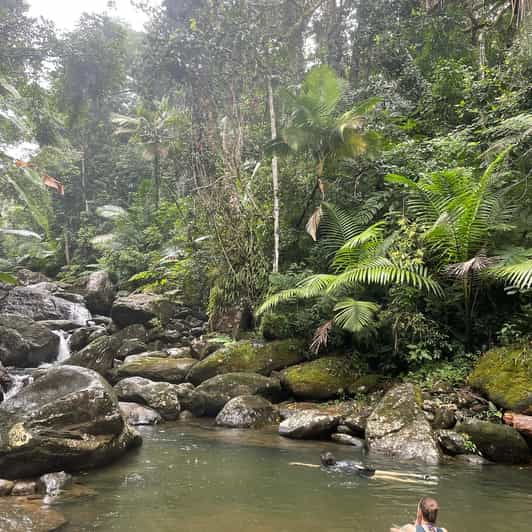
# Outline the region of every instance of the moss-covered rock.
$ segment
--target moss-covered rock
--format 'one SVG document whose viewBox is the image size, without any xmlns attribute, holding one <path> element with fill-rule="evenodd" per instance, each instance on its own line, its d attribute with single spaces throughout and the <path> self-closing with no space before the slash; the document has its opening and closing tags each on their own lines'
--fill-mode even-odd
<svg viewBox="0 0 532 532">
<path fill-rule="evenodd" d="M 188 380 L 196 385 L 217 375 L 235 372 L 253 372 L 268 376 L 273 370 L 280 370 L 300 362 L 305 359 L 306 347 L 303 341 L 291 339 L 264 343 L 248 341 L 242 341 L 227 345 L 208 356 L 193 367 L 188 376 Z"/>
<path fill-rule="evenodd" d="M 291 367 L 282 372 L 281 381 L 284 387 L 297 398 L 306 399 L 327 400 L 346 393 L 349 387 L 358 379 L 359 373 L 351 360 L 344 357 L 325 357 Z"/>
<path fill-rule="evenodd" d="M 530 345 L 520 345 L 516 346 L 502 347 L 490 350 L 480 359 L 469 378 L 470 385 L 484 394 L 494 403 L 501 408 L 528 415 L 532 415 L 532 349 Z"/>
<path fill-rule="evenodd" d="M 216 418 L 216 424 L 222 426 L 233 428 L 255 428 L 273 424 L 279 422 L 279 415 L 277 409 L 268 401 L 262 397 L 255 395 L 246 395 L 232 398 L 223 408 Z"/>
<path fill-rule="evenodd" d="M 183 382 L 187 374 L 197 361 L 191 358 L 178 358 L 168 357 L 165 353 L 159 352 L 148 352 L 142 354 L 129 356 L 122 365 L 117 368 L 116 373 L 118 379 L 138 376 L 155 381 L 170 382 L 168 383 L 179 384 Z"/>
</svg>

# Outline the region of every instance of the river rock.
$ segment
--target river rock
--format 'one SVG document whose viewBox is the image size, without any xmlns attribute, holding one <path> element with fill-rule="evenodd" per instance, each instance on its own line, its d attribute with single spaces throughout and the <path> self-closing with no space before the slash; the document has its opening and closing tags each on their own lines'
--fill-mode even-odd
<svg viewBox="0 0 532 532">
<path fill-rule="evenodd" d="M 530 450 L 525 440 L 518 431 L 508 426 L 474 419 L 470 419 L 455 425 L 456 432 L 467 434 L 471 440 L 476 446 L 483 456 L 494 462 L 513 464 L 527 463 L 530 459 Z"/>
<path fill-rule="evenodd" d="M 64 516 L 56 510 L 48 506 L 42 504 L 41 500 L 15 499 L 12 498 L 0 500 L 0 531 L 5 532 L 51 532 L 61 529 L 67 522 Z"/>
<path fill-rule="evenodd" d="M 147 406 L 157 411 L 165 420 L 176 420 L 181 410 L 178 395 L 175 385 L 163 382 L 156 382 L 140 377 L 130 377 L 120 381 L 115 385 L 114 389 L 119 399 L 126 402 L 136 402 Z"/>
<path fill-rule="evenodd" d="M 453 455 L 468 454 L 468 446 L 469 440 L 465 434 L 445 429 L 437 431 L 437 440 L 443 451 L 447 454 Z"/>
<path fill-rule="evenodd" d="M 41 476 L 39 480 L 40 484 L 44 487 L 44 492 L 48 495 L 54 496 L 58 494 L 66 488 L 72 484 L 73 479 L 72 475 L 69 474 L 64 471 L 60 471 L 62 472 L 50 473 Z"/>
<path fill-rule="evenodd" d="M 167 348 L 165 351 L 169 357 L 178 358 L 194 358 L 196 357 L 192 357 L 192 351 L 190 347 L 188 346 L 185 346 L 181 347 Z"/>
<path fill-rule="evenodd" d="M 13 481 L 4 479 L 0 479 L 0 497 L 8 496 L 10 495 L 12 491 L 14 486 L 14 482 Z"/>
<path fill-rule="evenodd" d="M 343 433 L 338 433 L 338 432 L 331 435 L 331 439 L 337 443 L 345 445 L 349 445 L 358 448 L 363 448 L 365 445 L 365 440 L 361 439 L 354 436 Z"/>
<path fill-rule="evenodd" d="M 481 456 L 474 454 L 462 454 L 455 457 L 457 461 L 469 465 L 475 465 L 479 466 L 494 464 L 491 462 L 485 458 Z"/>
<path fill-rule="evenodd" d="M 24 268 L 16 271 L 16 275 L 18 282 L 22 285 L 26 286 L 34 284 L 43 283 L 51 283 L 51 280 L 44 274 L 40 272 L 35 272 Z"/>
<path fill-rule="evenodd" d="M 0 316 L 0 362 L 6 365 L 20 367 L 35 367 L 44 362 L 51 362 L 57 357 L 59 343 L 59 337 L 44 326 L 27 317 L 17 314 L 5 313 Z"/>
<path fill-rule="evenodd" d="M 215 376 L 203 382 L 196 390 L 203 393 L 205 398 L 206 415 L 211 416 L 216 416 L 217 414 L 230 399 L 243 395 L 259 395 L 273 402 L 278 402 L 283 398 L 283 394 L 280 383 L 278 379 L 261 375 L 254 373 L 242 373 L 236 372 Z"/>
<path fill-rule="evenodd" d="M 342 423 L 350 429 L 353 435 L 364 438 L 366 429 L 367 421 L 373 410 L 373 407 L 364 403 L 356 403 L 350 413 L 343 418 Z"/>
<path fill-rule="evenodd" d="M 227 343 L 227 339 L 220 336 L 220 333 L 212 333 L 208 335 L 202 335 L 201 337 L 193 339 L 190 345 L 193 356 L 199 360 L 202 360 L 219 349 L 223 348 Z"/>
<path fill-rule="evenodd" d="M 342 357 L 326 357 L 290 367 L 282 372 L 281 381 L 283 386 L 295 397 L 299 399 L 327 400 L 344 394 L 349 386 L 357 379 L 358 375 L 357 371 L 350 359 Z"/>
<path fill-rule="evenodd" d="M 116 353 L 116 358 L 120 359 L 124 359 L 132 355 L 139 354 L 143 353 L 148 351 L 148 345 L 144 342 L 138 339 L 125 339 L 118 349 Z"/>
<path fill-rule="evenodd" d="M 72 352 L 79 351 L 85 347 L 90 343 L 90 339 L 91 334 L 95 331 L 103 331 L 103 335 L 105 335 L 105 328 L 101 327 L 91 326 L 87 326 L 78 328 L 71 333 L 69 340 L 69 345 Z"/>
<path fill-rule="evenodd" d="M 58 366 L 50 369 L 8 401 L 0 404 L 0 470 L 3 476 L 10 479 L 32 477 L 60 469 L 70 470 L 85 469 L 105 464 L 120 456 L 129 448 L 140 443 L 140 437 L 125 422 L 120 412 L 117 399 L 108 383 L 94 371 L 85 368 L 70 366 Z"/>
<path fill-rule="evenodd" d="M 106 315 L 110 311 L 115 295 L 115 288 L 107 271 L 94 271 L 88 277 L 84 291 L 85 298 L 88 309 L 93 313 Z"/>
<path fill-rule="evenodd" d="M 496 348 L 489 351 L 481 357 L 469 378 L 470 385 L 486 395 L 493 403 L 501 408 L 526 415 L 532 415 L 532 350 L 529 344 Z"/>
<path fill-rule="evenodd" d="M 239 372 L 253 372 L 268 376 L 273 370 L 279 370 L 300 362 L 305 358 L 306 350 L 305 343 L 299 340 L 282 340 L 268 343 L 260 343 L 249 341 L 237 342 L 227 345 L 206 357 L 193 367 L 188 376 L 188 380 L 196 385 L 208 379 L 221 374 Z"/>
<path fill-rule="evenodd" d="M 341 419 L 341 415 L 333 415 L 324 413 L 314 410 L 302 410 L 294 413 L 279 424 L 279 434 L 288 438 L 301 439 L 319 439 L 330 435 L 337 427 Z"/>
<path fill-rule="evenodd" d="M 42 485 L 38 481 L 32 480 L 19 480 L 14 483 L 14 485 L 10 495 L 15 496 L 30 496 L 34 495 L 38 493 L 42 490 Z"/>
<path fill-rule="evenodd" d="M 422 409 L 422 399 L 421 392 L 413 385 L 409 383 L 397 386 L 388 391 L 367 420 L 366 431 L 366 439 L 370 452 L 382 453 L 406 460 L 414 459 L 434 466 L 441 462 L 441 455 L 430 425 L 426 418 Z"/>
<path fill-rule="evenodd" d="M 132 294 L 128 296 L 116 298 L 112 306 L 111 313 L 112 320 L 120 327 L 124 327 L 133 324 L 145 324 L 156 317 L 164 327 L 173 316 L 176 310 L 176 305 L 172 302 L 164 297 L 159 295 L 144 293 Z"/>
<path fill-rule="evenodd" d="M 140 376 L 155 381 L 169 382 L 175 384 L 183 383 L 190 369 L 197 363 L 197 359 L 187 358 L 176 358 L 168 357 L 167 353 L 155 352 L 139 354 L 127 357 L 122 365 L 118 367 L 116 373 L 119 379 L 122 379 L 135 376 Z"/>
<path fill-rule="evenodd" d="M 145 425 L 152 425 L 157 424 L 162 421 L 161 415 L 156 411 L 151 408 L 132 402 L 119 402 L 120 409 L 126 421 L 132 426 Z"/>
<path fill-rule="evenodd" d="M 41 325 L 45 327 L 50 330 L 57 331 L 61 330 L 64 331 L 72 331 L 81 327 L 77 322 L 70 320 L 44 320 L 37 322 Z"/>
<path fill-rule="evenodd" d="M 113 337 L 107 336 L 103 336 L 93 341 L 80 351 L 71 355 L 68 359 L 63 362 L 67 365 L 79 366 L 91 369 L 98 372 L 103 376 L 106 376 L 113 366 L 113 362 L 116 351 L 118 347 L 117 341 Z"/>
<path fill-rule="evenodd" d="M 182 409 L 188 411 L 196 417 L 200 417 L 206 414 L 208 397 L 205 393 L 197 389 L 195 389 L 193 385 L 189 383 L 185 383 L 174 386 Z"/>
<path fill-rule="evenodd" d="M 273 424 L 279 422 L 279 416 L 276 408 L 268 401 L 260 396 L 252 395 L 246 395 L 232 398 L 223 408 L 216 417 L 216 424 L 222 426 L 233 428 L 255 428 Z"/>
</svg>

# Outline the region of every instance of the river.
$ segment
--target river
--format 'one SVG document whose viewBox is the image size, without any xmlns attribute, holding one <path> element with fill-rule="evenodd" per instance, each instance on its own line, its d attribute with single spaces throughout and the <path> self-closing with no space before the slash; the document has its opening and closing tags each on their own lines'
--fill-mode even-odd
<svg viewBox="0 0 532 532">
<path fill-rule="evenodd" d="M 62 503 L 57 508 L 70 520 L 65 531 L 225 532 L 245 531 L 256 532 L 338 532 L 342 531 L 387 532 L 393 523 L 404 524 L 413 518 L 418 499 L 425 494 L 436 496 L 441 506 L 440 521 L 451 532 L 499 532 L 510 529 L 514 532 L 530 532 L 532 520 L 532 467 L 450 465 L 439 468 L 426 468 L 378 459 L 367 461 L 379 468 L 438 475 L 439 481 L 433 485 L 400 483 L 380 480 L 371 480 L 289 464 L 295 462 L 317 463 L 321 449 L 333 450 L 340 458 L 367 460 L 358 451 L 329 443 L 293 441 L 281 438 L 274 433 L 220 429 L 208 424 L 199 425 L 174 423 L 140 429 L 145 439 L 143 447 L 109 467 L 82 475 L 81 481 L 98 492 L 95 496 Z"/>
</svg>

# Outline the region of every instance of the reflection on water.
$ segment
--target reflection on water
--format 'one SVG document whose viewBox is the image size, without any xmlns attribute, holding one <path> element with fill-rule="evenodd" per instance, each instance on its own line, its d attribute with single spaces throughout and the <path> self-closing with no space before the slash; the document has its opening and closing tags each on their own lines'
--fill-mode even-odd
<svg viewBox="0 0 532 532">
<path fill-rule="evenodd" d="M 357 451 L 328 443 L 300 442 L 282 439 L 276 435 L 250 431 L 236 431 L 172 424 L 143 429 L 144 446 L 115 465 L 86 475 L 82 481 L 99 492 L 97 496 L 65 503 L 60 508 L 71 522 L 65 529 L 70 532 L 109 531 L 205 532 L 266 531 L 292 532 L 387 531 L 392 523 L 404 523 L 412 519 L 418 499 L 425 494 L 436 496 L 441 503 L 441 524 L 453 532 L 499 532 L 508 528 L 515 532 L 530 531 L 532 511 L 532 469 L 491 466 L 482 468 L 449 466 L 439 469 L 400 465 L 385 460 L 371 461 L 376 467 L 439 475 L 439 483 L 433 486 L 364 479 L 318 469 L 290 466 L 292 461 L 317 463 L 319 452 L 324 448 L 334 448 L 338 457 L 365 460 Z"/>
</svg>

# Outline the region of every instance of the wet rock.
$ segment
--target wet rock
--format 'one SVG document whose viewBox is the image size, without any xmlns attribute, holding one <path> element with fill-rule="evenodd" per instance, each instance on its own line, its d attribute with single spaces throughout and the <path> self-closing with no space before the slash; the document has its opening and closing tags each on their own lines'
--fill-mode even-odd
<svg viewBox="0 0 532 532">
<path fill-rule="evenodd" d="M 532 415 L 532 350 L 529 344 L 496 348 L 489 351 L 479 360 L 469 379 L 471 386 L 485 394 L 493 403 L 501 408 L 526 415 Z"/>
<path fill-rule="evenodd" d="M 492 462 L 481 456 L 473 454 L 463 454 L 456 456 L 456 460 L 465 464 L 472 465 L 489 465 L 494 463 Z"/>
<path fill-rule="evenodd" d="M 453 428 L 456 423 L 456 419 L 455 414 L 452 410 L 445 408 L 436 408 L 433 414 L 433 419 L 430 421 L 432 428 L 436 430 L 441 429 L 449 429 Z"/>
<path fill-rule="evenodd" d="M 343 357 L 325 357 L 291 367 L 282 372 L 281 383 L 295 398 L 302 399 L 327 400 L 346 393 L 347 389 L 358 377 L 358 373 L 351 360 Z"/>
<path fill-rule="evenodd" d="M 119 330 L 113 335 L 119 342 L 121 344 L 127 340 L 138 340 L 144 343 L 148 342 L 147 337 L 147 332 L 145 326 L 141 324 L 133 324 L 123 328 Z"/>
<path fill-rule="evenodd" d="M 141 403 L 157 411 L 165 420 L 176 420 L 180 411 L 180 405 L 177 391 L 175 385 L 163 382 L 156 382 L 140 377 L 131 377 L 122 380 L 115 385 L 114 389 L 120 401 Z"/>
<path fill-rule="evenodd" d="M 166 349 L 166 353 L 167 353 L 169 357 L 178 358 L 194 358 L 196 357 L 192 357 L 192 351 L 190 347 L 186 346 L 184 347 L 180 347 L 170 348 Z"/>
<path fill-rule="evenodd" d="M 343 433 L 335 433 L 331 435 L 331 439 L 337 443 L 347 445 L 353 446 L 357 448 L 363 448 L 365 445 L 365 441 L 362 439 Z"/>
<path fill-rule="evenodd" d="M 367 421 L 373 410 L 373 409 L 370 405 L 362 404 L 356 404 L 353 408 L 352 412 L 343 418 L 342 423 L 350 429 L 355 436 L 365 437 L 365 433 L 366 429 Z"/>
<path fill-rule="evenodd" d="M 102 335 L 105 335 L 105 329 L 101 327 L 89 326 L 79 328 L 73 331 L 69 339 L 69 345 L 72 352 L 79 351 L 88 345 L 92 340 L 96 339 L 91 335 L 95 332 L 102 332 Z"/>
<path fill-rule="evenodd" d="M 148 351 L 148 345 L 140 339 L 125 339 L 118 349 L 116 353 L 116 358 L 120 359 L 124 359 L 132 355 L 139 354 L 143 353 Z"/>
<path fill-rule="evenodd" d="M 469 453 L 468 448 L 471 444 L 468 438 L 464 434 L 449 430 L 444 429 L 437 431 L 437 440 L 441 448 L 446 454 L 455 455 L 465 454 Z"/>
<path fill-rule="evenodd" d="M 202 360 L 219 349 L 223 348 L 227 344 L 227 340 L 220 340 L 220 334 L 214 333 L 210 335 L 206 335 L 196 338 L 192 341 L 190 346 L 193 354 L 193 357 L 199 359 L 197 360 Z"/>
<path fill-rule="evenodd" d="M 108 314 L 111 308 L 115 295 L 115 288 L 107 271 L 95 271 L 89 275 L 85 286 L 84 293 L 88 309 L 93 313 L 100 314 Z"/>
<path fill-rule="evenodd" d="M 191 412 L 196 417 L 200 417 L 206 414 L 205 413 L 207 408 L 207 398 L 205 393 L 194 388 L 193 384 L 187 383 L 176 385 L 175 387 L 179 400 L 182 409 Z"/>
<path fill-rule="evenodd" d="M 233 428 L 255 428 L 273 424 L 279 422 L 279 416 L 276 408 L 268 401 L 260 396 L 252 395 L 243 395 L 245 396 L 236 397 L 232 399 L 225 405 L 216 418 L 216 424 L 222 426 Z"/>
<path fill-rule="evenodd" d="M 0 404 L 0 470 L 6 479 L 33 477 L 61 468 L 68 471 L 95 467 L 109 462 L 121 455 L 129 448 L 140 443 L 140 437 L 125 422 L 120 412 L 117 399 L 108 383 L 94 371 L 85 368 L 70 366 L 58 366 L 50 369 L 8 401 Z"/>
<path fill-rule="evenodd" d="M 42 491 L 43 486 L 37 481 L 33 480 L 23 481 L 25 480 L 20 480 L 15 482 L 11 492 L 11 496 L 29 496 L 34 495 Z"/>
<path fill-rule="evenodd" d="M 14 482 L 13 481 L 4 479 L 0 479 L 0 497 L 8 496 L 10 495 L 12 491 L 14 486 Z"/>
<path fill-rule="evenodd" d="M 64 516 L 56 510 L 44 505 L 39 500 L 15 499 L 16 500 L 11 499 L 2 499 L 0 502 L 0 531 L 5 532 L 50 532 L 58 530 L 67 523 Z"/>
<path fill-rule="evenodd" d="M 126 358 L 124 362 L 117 370 L 117 375 L 119 379 L 137 376 L 143 377 L 155 381 L 160 381 L 178 384 L 183 382 L 191 368 L 197 363 L 197 359 L 187 358 L 176 358 L 168 357 L 167 353 L 155 352 L 135 355 Z"/>
<path fill-rule="evenodd" d="M 59 337 L 53 333 L 49 329 L 30 318 L 18 314 L 7 313 L 0 315 L 0 362 L 6 365 L 20 367 L 35 367 L 44 362 L 51 362 L 57 357 L 59 343 Z"/>
<path fill-rule="evenodd" d="M 79 366 L 91 369 L 98 372 L 101 376 L 106 376 L 109 371 L 113 366 L 113 362 L 118 346 L 116 339 L 110 336 L 103 336 L 93 341 L 80 351 L 71 355 L 64 363 L 66 365 Z"/>
<path fill-rule="evenodd" d="M 12 383 L 12 379 L 8 372 L 3 366 L 1 362 L 0 363 L 0 403 L 3 397 L 1 392 L 5 392 L 11 387 Z"/>
<path fill-rule="evenodd" d="M 301 439 L 319 439 L 328 436 L 334 432 L 340 421 L 341 415 L 332 415 L 313 410 L 303 410 L 293 414 L 280 423 L 279 428 L 279 434 L 288 438 Z"/>
<path fill-rule="evenodd" d="M 186 409 L 179 414 L 179 420 L 182 421 L 189 421 L 195 418 L 194 414 Z"/>
<path fill-rule="evenodd" d="M 368 419 L 366 427 L 366 438 L 370 452 L 382 453 L 406 460 L 414 459 L 434 466 L 440 463 L 441 457 L 438 445 L 422 409 L 422 398 L 421 393 L 413 384 L 404 384 L 392 388 L 379 403 Z"/>
<path fill-rule="evenodd" d="M 114 301 L 111 311 L 111 316 L 113 320 L 119 327 L 123 327 L 133 324 L 145 324 L 156 317 L 164 327 L 173 316 L 176 310 L 176 305 L 172 302 L 162 296 L 152 294 L 142 293 L 140 294 L 132 294 L 126 297 L 119 297 Z"/>
<path fill-rule="evenodd" d="M 47 328 L 47 329 L 57 331 L 57 330 L 70 331 L 80 328 L 80 326 L 77 322 L 70 320 L 44 320 L 37 322 L 41 325 Z"/>
<path fill-rule="evenodd" d="M 236 372 L 215 376 L 203 382 L 196 390 L 204 394 L 205 400 L 206 415 L 211 416 L 216 416 L 217 414 L 230 399 L 243 395 L 259 395 L 273 402 L 277 402 L 283 398 L 283 394 L 279 380 L 254 373 L 240 373 Z"/>
<path fill-rule="evenodd" d="M 161 415 L 156 411 L 151 408 L 132 402 L 120 402 L 119 405 L 126 422 L 133 426 L 144 425 L 152 425 L 160 423 L 162 419 Z"/>
<path fill-rule="evenodd" d="M 304 359 L 306 351 L 305 343 L 299 340 L 282 340 L 268 343 L 257 343 L 250 341 L 242 341 L 229 344 L 206 357 L 193 367 L 188 376 L 188 380 L 196 385 L 208 379 L 221 374 L 239 372 L 253 372 L 268 376 L 272 371 L 281 369 L 299 363 Z"/>
<path fill-rule="evenodd" d="M 471 440 L 476 446 L 483 456 L 495 462 L 511 464 L 529 463 L 531 457 L 529 448 L 525 440 L 518 431 L 506 425 L 502 425 L 473 419 L 469 419 L 456 425 L 455 430 L 460 433 L 464 433 L 468 435 Z"/>
<path fill-rule="evenodd" d="M 58 495 L 62 491 L 67 488 L 71 485 L 73 480 L 72 476 L 64 471 L 60 471 L 62 472 L 50 473 L 41 476 L 39 480 L 41 485 L 44 487 L 44 491 L 47 495 L 54 496 Z"/>
</svg>

